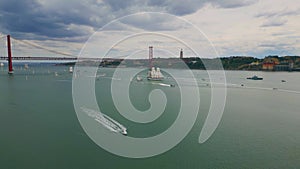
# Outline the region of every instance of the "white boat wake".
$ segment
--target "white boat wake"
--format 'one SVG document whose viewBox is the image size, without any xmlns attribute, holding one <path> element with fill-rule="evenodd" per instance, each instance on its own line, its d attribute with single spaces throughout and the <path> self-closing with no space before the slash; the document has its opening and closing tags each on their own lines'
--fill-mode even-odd
<svg viewBox="0 0 300 169">
<path fill-rule="evenodd" d="M 175 87 L 175 85 L 173 84 L 159 83 L 153 83 L 151 84 L 158 85 L 166 87 Z"/>
<path fill-rule="evenodd" d="M 261 87 L 249 86 L 245 86 L 243 83 L 242 86 L 237 86 L 239 85 L 235 84 L 230 86 L 228 84 L 227 87 L 235 88 L 246 89 L 260 90 L 271 91 L 276 91 L 290 93 L 296 94 L 300 94 L 300 91 L 292 90 L 285 89 L 274 87 Z"/>
<path fill-rule="evenodd" d="M 106 115 L 100 112 L 90 109 L 83 107 L 80 108 L 88 115 L 88 116 L 93 118 L 98 122 L 108 129 L 113 132 L 120 133 L 124 135 L 127 135 L 127 131 L 126 127 L 125 127 L 113 119 Z"/>
</svg>

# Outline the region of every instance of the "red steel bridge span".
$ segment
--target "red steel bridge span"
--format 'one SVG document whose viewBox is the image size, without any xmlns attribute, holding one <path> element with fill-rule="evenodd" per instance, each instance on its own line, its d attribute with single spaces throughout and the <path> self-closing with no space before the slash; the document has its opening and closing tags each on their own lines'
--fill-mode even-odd
<svg viewBox="0 0 300 169">
<path fill-rule="evenodd" d="M 77 56 L 76 56 L 62 52 L 51 49 L 49 49 L 39 45 L 26 41 L 18 40 L 13 38 L 9 35 L 7 35 L 6 38 L 6 45 L 4 45 L 5 51 L 7 48 L 7 56 L 0 56 L 0 60 L 7 60 L 8 62 L 8 74 L 12 74 L 14 73 L 13 68 L 13 60 L 29 60 L 27 61 L 34 60 L 41 60 L 45 61 L 64 60 L 73 61 L 77 60 Z M 25 57 L 20 56 L 16 57 L 13 57 L 12 53 L 12 49 L 11 40 L 12 39 L 20 43 L 28 45 L 35 48 L 63 56 L 65 57 L 33 57 L 29 56 Z M 4 38 L 6 37 L 0 34 L 0 39 Z"/>
<path fill-rule="evenodd" d="M 77 60 L 77 58 L 75 57 L 12 57 L 12 60 Z M 0 60 L 8 60 L 8 57 L 0 57 Z"/>
</svg>

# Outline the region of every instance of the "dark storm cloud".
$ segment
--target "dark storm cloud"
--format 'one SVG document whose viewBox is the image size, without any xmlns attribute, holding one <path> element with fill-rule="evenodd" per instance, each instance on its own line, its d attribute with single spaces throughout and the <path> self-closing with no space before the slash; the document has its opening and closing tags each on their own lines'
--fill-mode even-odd
<svg viewBox="0 0 300 169">
<path fill-rule="evenodd" d="M 27 31 L 27 29 L 34 29 L 34 25 L 29 24 L 32 19 L 30 16 L 34 16 L 36 17 L 34 18 L 39 17 L 34 14 L 34 9 L 38 8 L 38 4 L 31 0 L 27 0 L 21 1 L 14 0 L 10 1 L 0 1 L 1 22 L 1 27 L 8 30 L 14 31 L 18 31 L 22 30 L 23 31 Z M 26 9 L 30 9 L 29 11 Z"/>
<path fill-rule="evenodd" d="M 14 37 L 24 39 L 30 39 L 34 38 L 39 39 L 47 39 L 76 40 L 86 40 L 94 28 L 96 30 L 113 19 L 133 13 L 149 11 L 153 12 L 165 12 L 180 16 L 194 13 L 195 12 L 208 3 L 210 3 L 221 8 L 235 8 L 250 5 L 256 2 L 256 0 L 200 0 L 166 0 L 164 1 L 158 0 L 78 0 L 66 1 L 62 0 L 0 0 L 0 32 L 12 34 Z M 151 30 L 160 29 L 167 29 L 164 25 L 160 26 L 158 25 L 165 21 L 158 18 L 155 18 L 139 22 L 135 22 L 139 20 L 128 22 L 128 24 L 140 26 L 144 23 L 144 28 L 147 28 Z"/>
<path fill-rule="evenodd" d="M 84 29 L 80 29 L 80 25 L 85 25 L 93 27 L 97 27 L 99 22 L 97 20 L 93 20 L 93 16 L 95 16 L 95 10 L 91 8 L 88 4 L 76 2 L 72 4 L 64 3 L 58 4 L 58 6 L 48 6 L 48 4 L 41 4 L 34 0 L 24 0 L 20 1 L 16 0 L 10 1 L 0 1 L 1 22 L 0 24 L 2 29 L 1 31 L 5 33 L 9 33 L 19 38 L 23 38 L 27 39 L 33 36 L 38 39 L 49 38 L 69 38 L 81 36 L 86 36 L 91 33 Z M 27 34 L 29 36 L 26 38 Z"/>
</svg>

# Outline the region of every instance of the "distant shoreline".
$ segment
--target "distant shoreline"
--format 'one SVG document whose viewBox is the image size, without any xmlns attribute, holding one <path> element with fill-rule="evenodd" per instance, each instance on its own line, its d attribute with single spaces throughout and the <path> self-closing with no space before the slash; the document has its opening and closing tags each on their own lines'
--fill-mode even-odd
<svg viewBox="0 0 300 169">
<path fill-rule="evenodd" d="M 205 66 L 202 62 L 211 66 L 215 65 L 221 61 L 224 70 L 241 71 L 239 70 L 250 71 L 266 71 L 270 72 L 275 71 L 300 71 L 300 56 L 286 56 L 282 57 L 274 56 L 268 56 L 261 59 L 253 57 L 247 56 L 230 56 L 232 57 L 212 58 L 214 59 L 194 57 L 184 58 L 153 58 L 153 65 L 163 68 L 167 68 L 182 69 L 187 67 L 191 69 L 206 70 Z M 68 59 L 60 60 L 17 60 L 13 61 L 14 65 L 31 64 L 49 64 L 60 65 L 73 66 L 76 64 L 87 66 L 114 67 L 120 66 L 123 67 L 149 67 L 149 59 L 125 59 L 105 58 L 101 60 L 94 58 L 88 58 L 83 60 L 66 60 Z M 6 60 L 0 60 L 5 65 L 7 65 Z M 212 66 L 211 70 L 219 70 L 218 68 L 214 69 Z"/>
<path fill-rule="evenodd" d="M 153 58 L 152 62 L 154 66 L 163 68 L 186 69 L 187 67 L 190 69 L 207 70 L 203 62 L 207 65 L 210 65 L 210 70 L 218 70 L 220 69 L 214 65 L 218 65 L 222 64 L 224 70 L 234 70 L 257 71 L 300 71 L 300 56 L 287 56 L 283 57 L 273 56 L 269 56 L 262 59 L 251 57 L 238 56 L 230 57 L 216 58 L 212 59 L 195 57 L 185 58 Z M 99 60 L 93 59 L 95 60 L 84 59 L 86 60 L 77 61 L 76 63 L 80 65 L 86 66 L 90 65 L 104 67 L 115 67 L 119 66 L 124 67 L 149 67 L 149 59 L 125 59 L 104 58 L 106 59 Z M 75 62 L 73 63 L 63 63 L 63 65 L 75 65 Z"/>
</svg>

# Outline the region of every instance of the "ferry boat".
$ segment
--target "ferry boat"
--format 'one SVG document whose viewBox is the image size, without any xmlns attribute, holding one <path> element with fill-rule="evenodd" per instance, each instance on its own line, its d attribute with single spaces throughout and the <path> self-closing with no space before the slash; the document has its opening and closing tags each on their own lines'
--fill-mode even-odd
<svg viewBox="0 0 300 169">
<path fill-rule="evenodd" d="M 155 68 L 156 67 L 152 67 L 151 70 L 149 70 L 147 78 L 149 80 L 156 81 L 160 81 L 164 79 L 164 77 L 161 72 L 159 67 Z"/>
<path fill-rule="evenodd" d="M 247 79 L 254 80 L 263 80 L 263 78 L 261 77 L 259 77 L 255 75 L 252 77 L 247 77 Z"/>
</svg>

